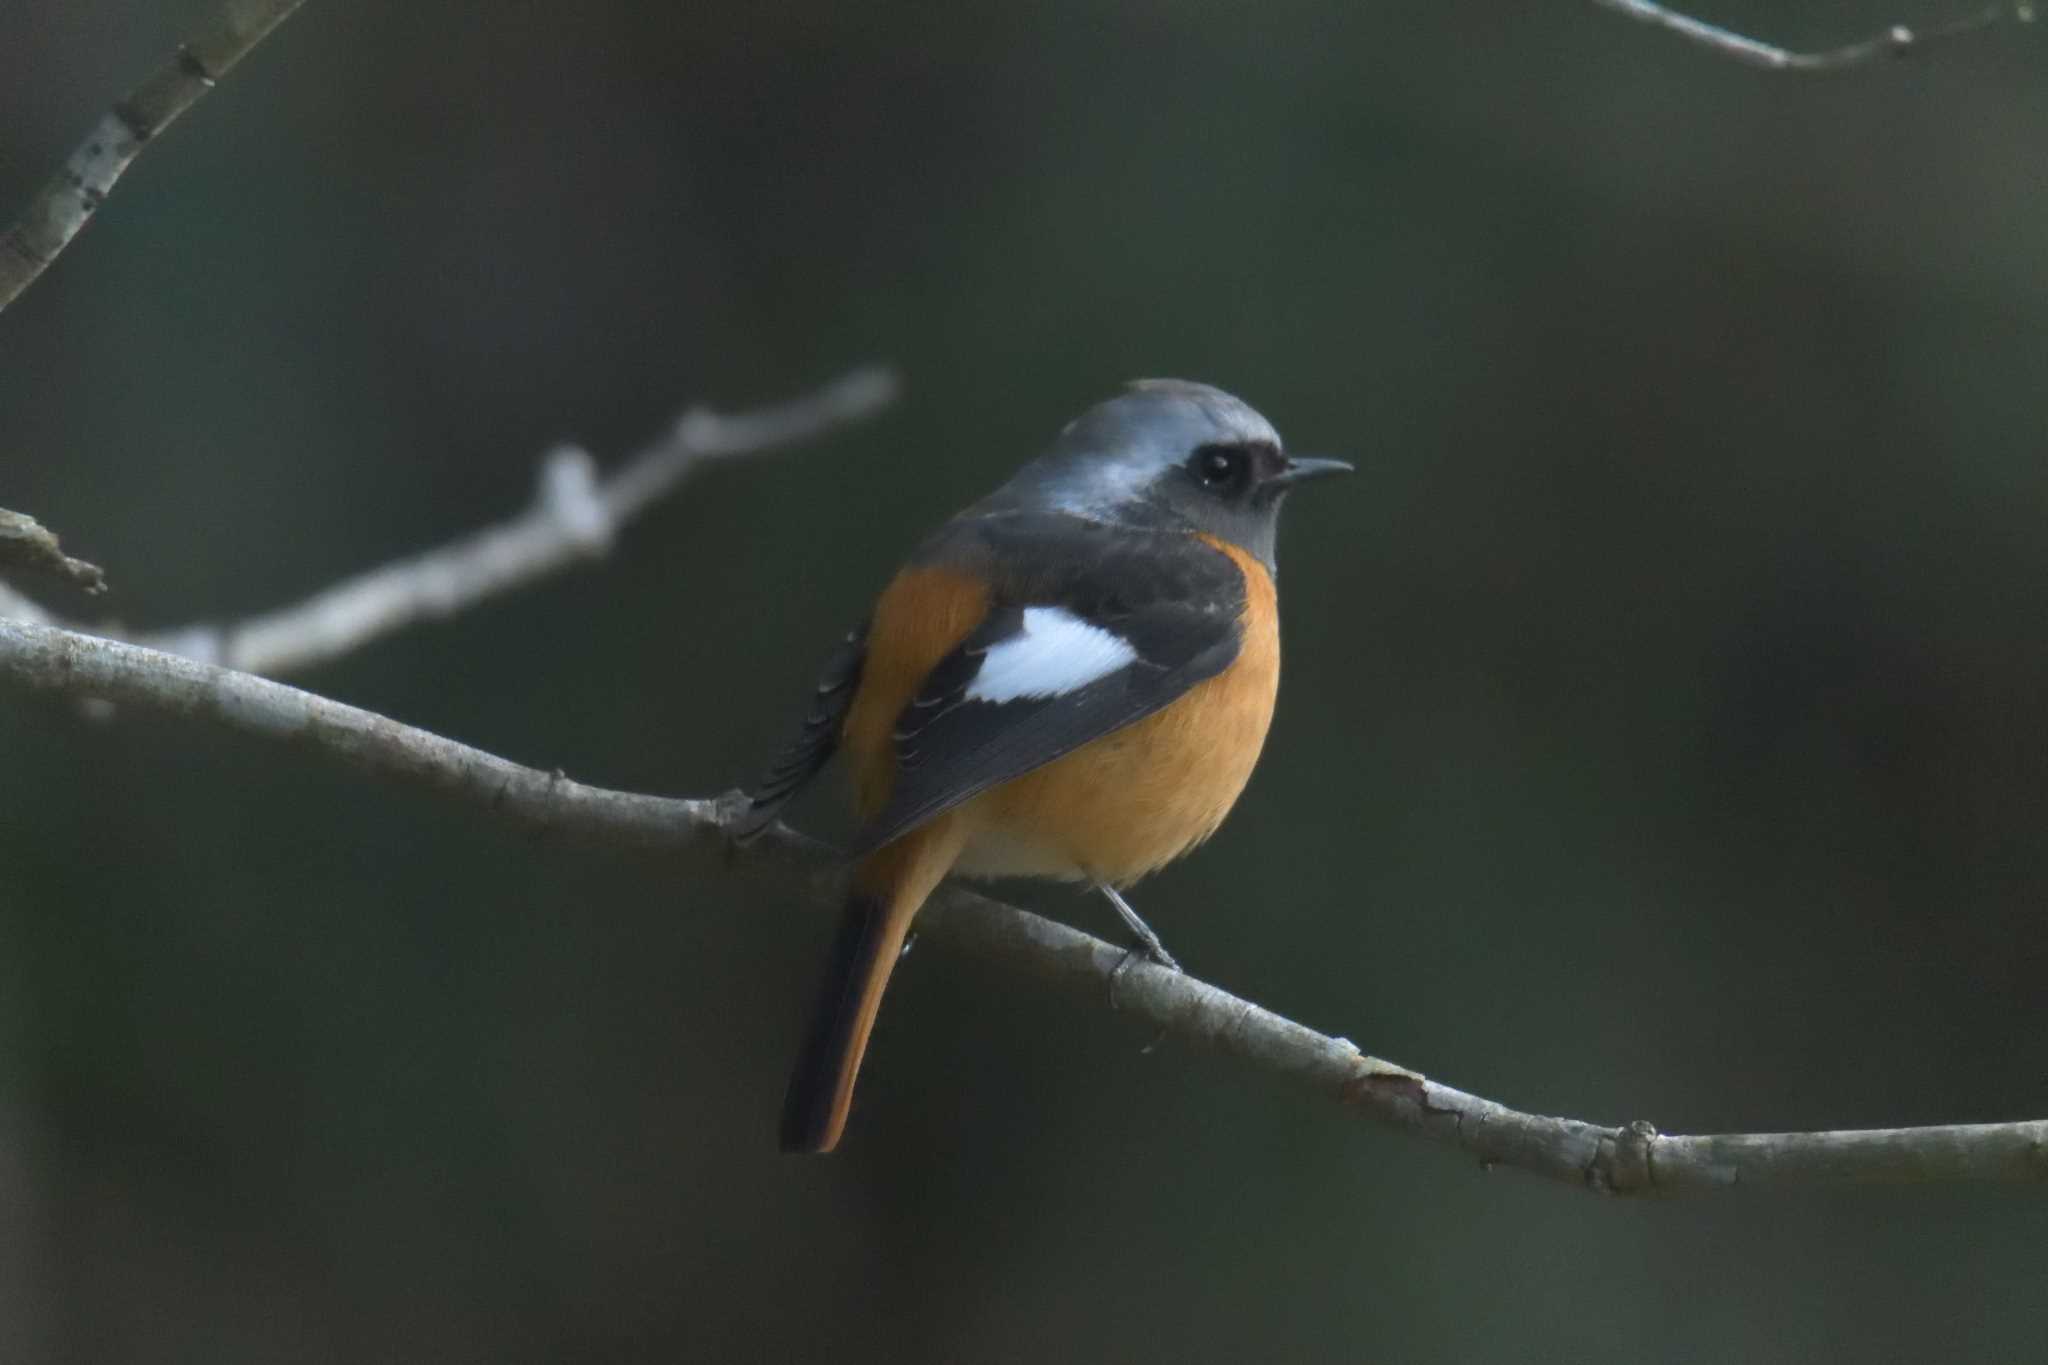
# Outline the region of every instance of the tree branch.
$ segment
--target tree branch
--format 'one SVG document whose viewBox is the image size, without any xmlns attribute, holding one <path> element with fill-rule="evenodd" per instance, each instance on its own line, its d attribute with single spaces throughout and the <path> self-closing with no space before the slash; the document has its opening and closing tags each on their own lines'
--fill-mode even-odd
<svg viewBox="0 0 2048 1365">
<path fill-rule="evenodd" d="M 206 94 L 245 55 L 302 4 L 304 0 L 225 0 L 201 34 L 183 45 L 159 69 L 109 110 L 0 242 L 0 311 L 12 303 L 83 229 L 145 145 Z"/>
<path fill-rule="evenodd" d="M 709 461 L 765 452 L 868 418 L 894 400 L 900 386 L 893 371 L 871 365 L 849 373 L 810 394 L 775 406 L 732 416 L 695 409 L 683 415 L 664 436 L 632 457 L 608 479 L 599 479 L 589 453 L 577 447 L 560 447 L 544 460 L 536 500 L 523 515 L 436 549 L 364 573 L 290 606 L 236 624 L 203 623 L 131 637 L 153 648 L 272 677 L 305 670 L 418 622 L 449 617 L 490 597 L 604 554 L 623 526 L 677 488 L 690 473 Z M 57 624 L 51 615 L 0 584 L 0 616 Z M 4 519 L 0 519 L 0 552 L 6 547 Z"/>
<path fill-rule="evenodd" d="M 1769 44 L 1706 22 L 1648 0 L 1592 0 L 1597 5 L 1668 30 L 1744 64 L 1776 71 L 1825 72 L 1860 66 L 1884 57 L 1904 57 L 1935 44 L 1990 27 L 2010 19 L 2029 24 L 2034 18 L 2034 5 L 2025 1 L 1993 4 L 1964 17 L 1920 30 L 1897 24 L 1879 34 L 1842 46 L 1804 53 Z"/>
<path fill-rule="evenodd" d="M 27 515 L 0 509 L 0 569 L 24 569 L 59 578 L 94 594 L 106 591 L 104 573 L 98 566 L 64 554 L 57 536 Z"/>
<path fill-rule="evenodd" d="M 1642 1122 L 1616 1127 L 1527 1113 L 1445 1086 L 1190 977 L 1140 961 L 1117 984 L 1120 1008 L 1176 1036 L 1211 1047 L 1384 1123 L 1467 1152 L 1483 1162 L 1526 1170 L 1583 1188 L 1618 1194 L 1665 1194 L 1762 1184 L 2048 1181 L 2048 1121 L 1835 1132 L 1669 1136 Z M 295 748 L 380 779 L 439 794 L 519 830 L 603 847 L 684 858 L 707 873 L 722 868 L 769 878 L 822 909 L 836 905 L 840 884 L 833 852 L 780 825 L 739 849 L 726 834 L 743 808 L 739 793 L 711 799 L 675 799 L 606 790 L 523 766 L 381 716 L 272 681 L 146 648 L 28 622 L 0 620 L 0 688 L 77 699 L 101 699 L 139 710 L 192 718 Z M 949 884 L 919 917 L 926 937 L 1101 1001 L 1123 950 L 1070 928 Z"/>
</svg>

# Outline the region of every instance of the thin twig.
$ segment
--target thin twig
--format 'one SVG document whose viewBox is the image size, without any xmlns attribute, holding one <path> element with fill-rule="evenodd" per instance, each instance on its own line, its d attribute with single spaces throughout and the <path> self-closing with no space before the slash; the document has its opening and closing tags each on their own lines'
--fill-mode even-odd
<svg viewBox="0 0 2048 1365">
<path fill-rule="evenodd" d="M 152 75 L 108 111 L 0 242 L 0 310 L 4 310 L 38 277 L 88 223 L 143 147 L 214 87 L 234 65 L 304 2 L 300 0 L 225 0 L 201 34 L 186 43 Z"/>
<path fill-rule="evenodd" d="M 1581 1188 L 1620 1194 L 1663 1194 L 1768 1184 L 2048 1181 L 2048 1121 L 1835 1132 L 1666 1136 L 1644 1122 L 1614 1127 L 1520 1111 L 1444 1086 L 1193 978 L 1141 962 L 1125 971 L 1116 993 L 1120 1008 L 1169 1033 L 1232 1055 L 1384 1123 L 1467 1152 L 1484 1163 L 1531 1171 Z M 707 876 L 724 867 L 782 879 L 785 891 L 826 909 L 837 904 L 836 857 L 822 845 L 778 825 L 742 850 L 727 835 L 744 806 L 737 794 L 715 799 L 672 799 L 606 790 L 516 764 L 390 719 L 278 683 L 141 647 L 25 622 L 0 621 L 0 687 L 189 717 L 337 761 L 376 778 L 438 793 L 508 825 L 605 848 L 683 857 Z M 928 937 L 1101 1001 L 1125 952 L 1086 934 L 951 885 L 922 912 L 919 927 Z"/>
<path fill-rule="evenodd" d="M 237 623 L 204 623 L 128 637 L 157 649 L 272 677 L 303 671 L 407 626 L 453 615 L 481 601 L 604 553 L 625 524 L 677 488 L 692 471 L 712 460 L 756 454 L 814 437 L 873 415 L 893 400 L 900 386 L 892 371 L 872 366 L 858 369 L 809 394 L 771 407 L 730 416 L 692 409 L 655 443 L 634 455 L 608 479 L 599 479 L 590 456 L 575 446 L 554 450 L 543 463 L 537 497 L 526 513 L 451 543 L 348 579 L 301 602 Z M 49 614 L 10 610 L 8 595 L 0 594 L 0 615 L 51 622 Z"/>
<path fill-rule="evenodd" d="M 1596 4 L 1672 32 L 1744 64 L 1770 70 L 1806 72 L 1833 71 L 1858 66 L 1886 57 L 1905 57 L 1934 44 L 1988 28 L 2010 19 L 2026 24 L 2034 19 L 2034 6 L 2027 2 L 1991 4 L 1971 15 L 1920 29 L 1898 24 L 1868 38 L 1829 49 L 1801 52 L 1770 44 L 1706 22 L 1648 0 L 1592 0 Z"/>
<path fill-rule="evenodd" d="M 96 565 L 63 553 L 57 536 L 28 515 L 0 509 L 0 569 L 29 571 L 61 579 L 90 593 L 102 593 L 106 588 L 104 572 Z"/>
</svg>

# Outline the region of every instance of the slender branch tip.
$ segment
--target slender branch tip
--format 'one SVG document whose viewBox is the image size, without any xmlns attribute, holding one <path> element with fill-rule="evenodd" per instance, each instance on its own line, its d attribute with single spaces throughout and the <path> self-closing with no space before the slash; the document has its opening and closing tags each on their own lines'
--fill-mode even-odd
<svg viewBox="0 0 2048 1365">
<path fill-rule="evenodd" d="M 1653 0 L 1593 0 L 1594 4 L 1663 29 L 1745 65 L 1769 70 L 1811 73 L 1842 70 L 1865 65 L 1881 57 L 1905 58 L 1931 45 L 1984 30 L 2010 19 L 2023 24 L 2033 22 L 2035 6 L 2028 0 L 1994 4 L 1952 20 L 1917 29 L 1899 23 L 1872 37 L 1827 49 L 1800 51 L 1769 43 L 1705 21 Z"/>
<path fill-rule="evenodd" d="M 58 579 L 93 595 L 105 594 L 109 587 L 103 570 L 97 565 L 64 553 L 57 535 L 26 514 L 0 509 L 0 569 L 23 570 Z"/>
</svg>

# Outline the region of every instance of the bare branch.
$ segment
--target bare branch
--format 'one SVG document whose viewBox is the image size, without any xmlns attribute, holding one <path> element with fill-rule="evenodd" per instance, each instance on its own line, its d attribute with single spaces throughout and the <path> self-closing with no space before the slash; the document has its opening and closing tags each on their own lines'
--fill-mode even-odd
<svg viewBox="0 0 2048 1365">
<path fill-rule="evenodd" d="M 445 618 L 496 595 L 605 553 L 623 524 L 653 505 L 703 462 L 780 447 L 871 416 L 892 401 L 900 387 L 892 371 L 869 366 L 844 376 L 812 394 L 757 412 L 728 416 L 692 409 L 662 439 L 634 456 L 610 479 L 599 482 L 590 455 L 576 447 L 558 448 L 543 463 L 537 499 L 526 514 L 441 548 L 370 571 L 293 605 L 236 625 L 190 627 L 153 636 L 146 642 L 197 658 L 271 676 L 300 671 L 352 651 L 368 641 L 420 622 Z"/>
<path fill-rule="evenodd" d="M 1668 1136 L 1641 1122 L 1618 1127 L 1526 1113 L 1445 1086 L 1187 976 L 1140 962 L 1127 971 L 1117 990 L 1121 1008 L 1175 1036 L 1213 1047 L 1384 1123 L 1469 1153 L 1483 1162 L 1523 1169 L 1583 1188 L 1618 1194 L 1665 1194 L 1763 1184 L 2048 1181 L 2048 1121 L 1837 1132 Z M 337 761 L 368 775 L 438 793 L 516 828 L 619 850 L 684 857 L 706 872 L 724 868 L 779 879 L 786 891 L 822 908 L 836 906 L 839 879 L 832 850 L 778 825 L 740 850 L 726 835 L 743 807 L 737 793 L 717 799 L 675 799 L 604 790 L 516 764 L 381 716 L 274 682 L 145 648 L 26 622 L 0 620 L 0 687 L 191 717 Z M 919 929 L 929 938 L 1101 1001 L 1124 952 L 1086 934 L 951 885 L 922 912 Z"/>
<path fill-rule="evenodd" d="M 57 536 L 28 515 L 0 509 L 0 569 L 23 569 L 59 578 L 94 594 L 104 592 L 106 588 L 104 573 L 98 566 L 63 554 Z"/>
<path fill-rule="evenodd" d="M 701 462 L 752 454 L 813 438 L 846 424 L 866 419 L 894 401 L 901 387 L 894 371 L 870 365 L 846 375 L 809 396 L 771 408 L 727 416 L 700 409 L 685 412 L 666 439 L 635 456 L 596 492 L 610 526 L 623 524 L 672 491 Z"/>
<path fill-rule="evenodd" d="M 692 409 L 655 443 L 635 455 L 610 478 L 600 480 L 588 453 L 576 447 L 559 448 L 544 460 L 537 497 L 525 514 L 447 545 L 370 571 L 287 607 L 236 624 L 205 623 L 132 637 L 153 648 L 272 677 L 309 669 L 411 625 L 452 615 L 495 595 L 604 554 L 623 526 L 677 488 L 690 473 L 708 461 L 766 452 L 872 416 L 894 399 L 900 387 L 893 371 L 870 366 L 852 372 L 810 394 L 772 407 L 732 416 Z M 7 595 L 0 594 L 0 615 L 52 623 L 48 614 L 15 597 L 36 613 L 12 609 Z"/>
<path fill-rule="evenodd" d="M 146 144 L 207 93 L 245 55 L 302 4 L 304 0 L 224 0 L 206 28 L 107 113 L 0 241 L 0 311 L 13 302 L 81 231 Z"/>
<path fill-rule="evenodd" d="M 1897 24 L 1881 33 L 1859 41 L 1819 51 L 1800 52 L 1769 44 L 1706 22 L 1648 0 L 1592 0 L 1597 5 L 1668 30 L 1744 64 L 1770 70 L 1806 72 L 1833 71 L 1863 65 L 1884 57 L 1905 57 L 1934 44 L 1985 29 L 2010 19 L 2026 24 L 2034 19 L 2034 6 L 2028 2 L 1992 4 L 1970 15 L 1920 30 Z"/>
</svg>

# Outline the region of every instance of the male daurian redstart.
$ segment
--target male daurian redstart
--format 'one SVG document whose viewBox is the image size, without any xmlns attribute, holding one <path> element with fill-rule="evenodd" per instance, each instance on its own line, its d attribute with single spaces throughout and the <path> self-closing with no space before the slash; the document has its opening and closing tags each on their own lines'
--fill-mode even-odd
<svg viewBox="0 0 2048 1365">
<path fill-rule="evenodd" d="M 1247 783 L 1270 725 L 1279 673 L 1274 551 L 1279 504 L 1297 483 L 1352 468 L 1339 460 L 1288 457 L 1270 423 L 1239 399 L 1201 383 L 1143 380 L 1071 421 L 1045 453 L 925 540 L 829 662 L 801 731 L 752 794 L 740 837 L 760 831 L 842 746 L 850 759 L 860 821 L 850 893 L 821 993 L 788 1087 L 779 1133 L 785 1151 L 828 1152 L 839 1143 L 878 1006 L 918 909 L 946 875 L 1043 877 L 1090 882 L 1111 901 L 1155 959 L 1174 964 L 1117 891 L 1187 852 L 1214 832 Z"/>
</svg>

